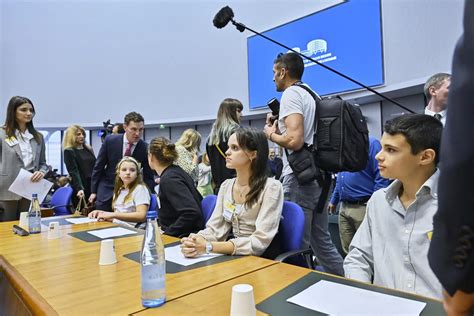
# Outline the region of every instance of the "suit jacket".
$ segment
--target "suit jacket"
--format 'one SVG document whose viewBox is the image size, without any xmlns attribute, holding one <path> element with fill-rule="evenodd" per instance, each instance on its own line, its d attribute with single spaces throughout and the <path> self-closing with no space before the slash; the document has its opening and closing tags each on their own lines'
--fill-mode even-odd
<svg viewBox="0 0 474 316">
<path fill-rule="evenodd" d="M 97 201 L 106 202 L 112 198 L 115 179 L 115 169 L 120 160 L 123 158 L 123 134 L 119 134 L 117 135 L 111 135 L 107 137 L 101 147 L 96 160 L 92 174 L 91 187 L 91 193 L 97 193 Z M 153 173 L 148 163 L 147 149 L 148 145 L 143 140 L 139 140 L 131 156 L 141 163 L 143 180 L 147 185 L 152 193 L 155 185 Z"/>
<path fill-rule="evenodd" d="M 177 237 L 183 236 L 187 236 L 191 233 L 195 233 L 204 228 L 204 223 L 201 205 L 202 198 L 200 194 L 197 190 L 192 179 L 181 167 L 175 165 L 171 165 L 162 172 L 160 179 L 160 184 L 159 195 L 161 207 L 159 211 L 159 222 L 165 234 Z"/>
<path fill-rule="evenodd" d="M 443 135 L 441 150 L 441 159 L 442 163 L 439 184 L 439 202 L 438 211 L 434 218 L 434 228 L 429 253 L 429 258 L 431 267 L 448 293 L 452 296 L 458 289 L 471 294 L 474 290 L 474 155 L 474 130 L 472 126 L 474 115 L 473 97 L 474 81 L 474 1 L 466 0 L 464 15 L 464 33 L 458 42 L 455 50 L 453 62 L 453 70 L 448 101 L 449 113 Z"/>
<path fill-rule="evenodd" d="M 18 141 L 15 137 L 7 140 L 6 132 L 4 128 L 0 128 L 0 201 L 19 200 L 23 197 L 8 191 L 8 189 L 17 176 L 21 168 L 25 168 L 22 158 L 21 151 Z M 33 171 L 42 171 L 45 175 L 48 170 L 48 166 L 46 165 L 45 152 L 45 146 L 42 135 L 40 134 L 40 140 L 39 144 L 33 137 L 30 142 L 33 154 Z"/>
</svg>

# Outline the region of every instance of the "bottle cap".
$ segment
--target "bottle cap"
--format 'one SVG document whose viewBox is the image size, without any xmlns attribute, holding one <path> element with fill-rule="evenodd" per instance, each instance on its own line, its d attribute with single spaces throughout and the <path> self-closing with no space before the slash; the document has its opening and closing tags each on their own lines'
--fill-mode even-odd
<svg viewBox="0 0 474 316">
<path fill-rule="evenodd" d="M 37 193 L 33 193 L 32 196 L 32 198 L 37 198 L 37 196 L 38 198 Z"/>
<path fill-rule="evenodd" d="M 153 210 L 151 210 L 147 212 L 146 218 L 155 219 L 158 217 L 157 211 Z"/>
</svg>

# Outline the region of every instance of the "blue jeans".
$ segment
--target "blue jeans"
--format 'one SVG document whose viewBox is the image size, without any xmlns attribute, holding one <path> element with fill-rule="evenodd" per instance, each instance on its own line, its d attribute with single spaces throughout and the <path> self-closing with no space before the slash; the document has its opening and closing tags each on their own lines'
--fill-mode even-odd
<svg viewBox="0 0 474 316">
<path fill-rule="evenodd" d="M 317 213 L 316 209 L 321 192 L 321 188 L 316 181 L 303 185 L 299 184 L 292 173 L 283 177 L 282 180 L 285 200 L 294 202 L 301 206 L 303 210 L 305 218 L 304 234 L 302 244 L 303 249 L 311 246 L 320 264 L 322 265 L 326 272 L 342 276 L 344 275 L 343 264 L 343 260 L 333 243 L 328 228 L 328 214 L 326 209 L 321 213 Z"/>
</svg>

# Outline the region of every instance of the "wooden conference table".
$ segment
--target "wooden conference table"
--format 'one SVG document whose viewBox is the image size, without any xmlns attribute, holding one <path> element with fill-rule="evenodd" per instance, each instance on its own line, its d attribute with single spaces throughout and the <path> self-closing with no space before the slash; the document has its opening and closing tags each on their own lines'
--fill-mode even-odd
<svg viewBox="0 0 474 316">
<path fill-rule="evenodd" d="M 66 315 L 99 314 L 176 315 L 191 314 L 228 315 L 230 311 L 231 289 L 234 284 L 244 283 L 253 284 L 256 303 L 260 303 L 304 276 L 310 275 L 336 282 L 345 283 L 361 287 L 361 283 L 257 257 L 249 256 L 205 266 L 187 271 L 167 275 L 167 303 L 160 308 L 146 309 L 140 303 L 140 264 L 122 256 L 140 250 L 143 236 L 137 235 L 114 239 L 118 264 L 106 266 L 98 266 L 100 242 L 85 242 L 69 235 L 74 232 L 85 231 L 115 226 L 109 223 L 95 223 L 61 226 L 61 239 L 48 240 L 46 230 L 40 234 L 21 237 L 12 233 L 11 228 L 14 222 L 0 223 L 0 313 L 6 311 L 13 315 L 28 314 L 27 309 L 36 314 L 51 315 L 55 314 Z M 376 291 L 424 301 L 428 303 L 422 315 L 442 315 L 442 307 L 440 302 L 404 293 L 363 284 L 362 286 Z M 163 240 L 166 245 L 177 241 L 175 237 L 164 236 Z"/>
</svg>

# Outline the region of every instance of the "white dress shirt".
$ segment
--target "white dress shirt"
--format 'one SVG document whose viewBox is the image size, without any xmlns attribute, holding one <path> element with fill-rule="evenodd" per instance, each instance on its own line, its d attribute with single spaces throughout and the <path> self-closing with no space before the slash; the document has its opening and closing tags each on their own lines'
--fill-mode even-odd
<svg viewBox="0 0 474 316">
<path fill-rule="evenodd" d="M 439 171 L 438 169 L 420 188 L 416 194 L 416 199 L 406 210 L 398 197 L 402 183 L 397 179 L 387 188 L 376 191 L 368 202 L 366 215 L 349 248 L 349 252 L 344 262 L 345 277 L 371 283 L 372 279 L 374 284 L 417 294 L 441 299 L 441 285 L 431 269 L 429 265 L 427 256 L 433 228 L 433 217 L 436 213 L 438 204 L 437 191 Z"/>
<path fill-rule="evenodd" d="M 439 114 L 441 117 L 441 119 L 440 120 L 444 127 L 446 123 L 447 111 L 447 109 L 444 110 L 440 112 L 434 112 L 430 110 L 426 107 L 425 106 L 425 110 L 424 114 L 432 116 L 435 116 L 435 114 Z"/>
<path fill-rule="evenodd" d="M 30 170 L 33 169 L 33 152 L 32 147 L 30 141 L 35 137 L 27 130 L 26 129 L 24 133 L 21 133 L 18 129 L 16 130 L 15 131 L 15 135 L 19 143 L 22 159 L 26 170 Z"/>
</svg>

